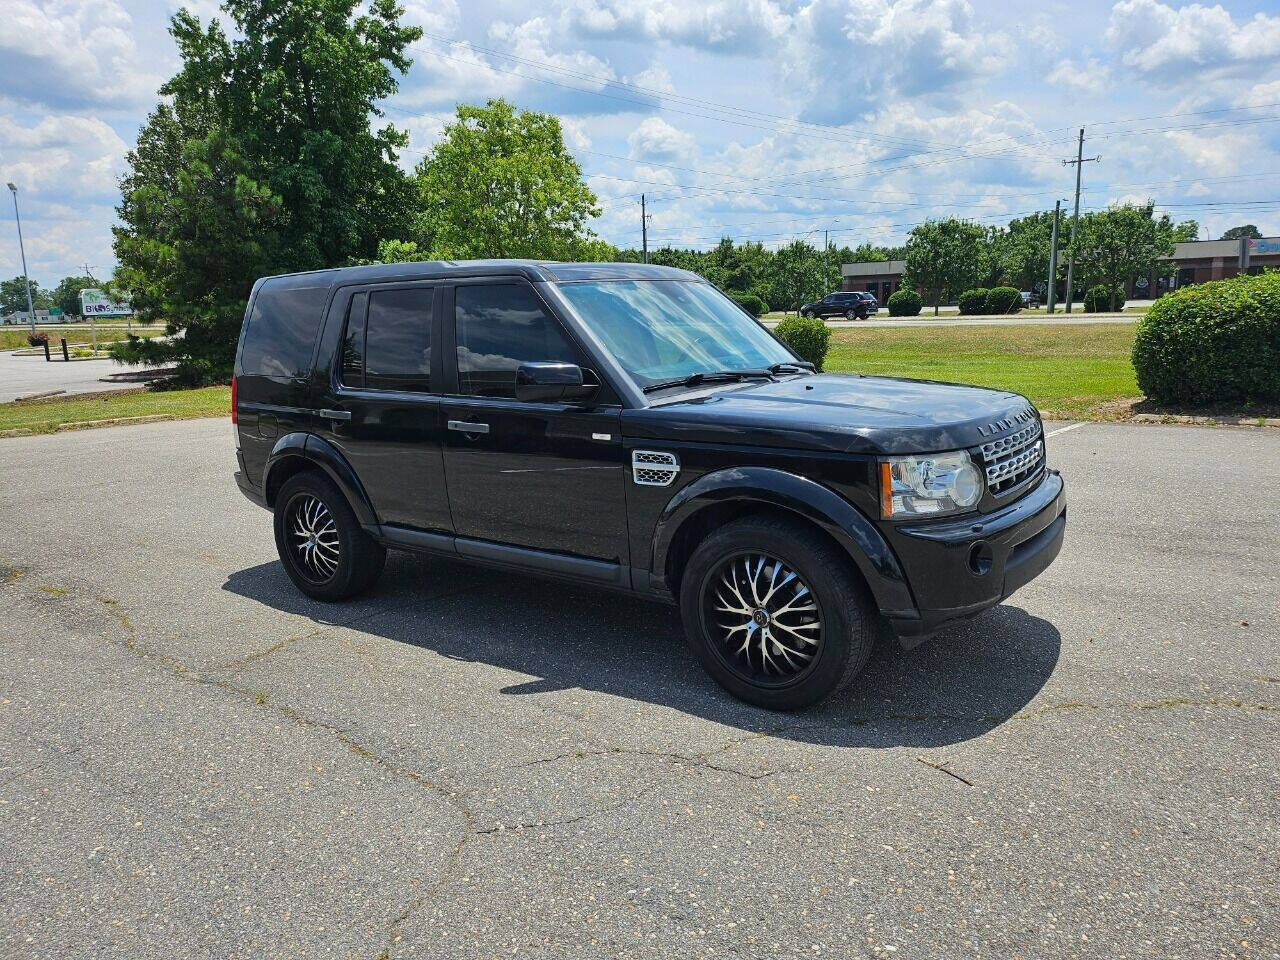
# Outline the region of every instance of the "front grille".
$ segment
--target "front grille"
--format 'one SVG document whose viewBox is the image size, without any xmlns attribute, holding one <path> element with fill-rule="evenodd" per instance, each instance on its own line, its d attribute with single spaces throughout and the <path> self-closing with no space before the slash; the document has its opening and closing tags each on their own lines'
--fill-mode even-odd
<svg viewBox="0 0 1280 960">
<path fill-rule="evenodd" d="M 1044 468 L 1044 446 L 1041 426 L 1038 421 L 1027 427 L 1001 438 L 982 444 L 981 449 L 984 462 L 988 488 L 992 494 L 998 495 L 1037 475 Z"/>
</svg>

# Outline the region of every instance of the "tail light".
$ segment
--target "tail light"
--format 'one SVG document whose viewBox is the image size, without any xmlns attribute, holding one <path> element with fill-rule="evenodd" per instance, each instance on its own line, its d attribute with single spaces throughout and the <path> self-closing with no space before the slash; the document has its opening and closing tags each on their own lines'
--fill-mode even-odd
<svg viewBox="0 0 1280 960">
<path fill-rule="evenodd" d="M 237 406 L 238 386 L 238 377 L 233 375 L 231 383 L 231 397 L 230 401 L 231 411 L 231 421 L 233 425 L 238 425 L 238 410 Z"/>
</svg>

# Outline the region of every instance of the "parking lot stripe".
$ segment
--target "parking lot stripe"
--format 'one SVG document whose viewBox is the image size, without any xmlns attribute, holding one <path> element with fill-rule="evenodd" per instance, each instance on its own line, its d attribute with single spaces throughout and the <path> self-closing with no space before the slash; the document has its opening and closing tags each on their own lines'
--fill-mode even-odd
<svg viewBox="0 0 1280 960">
<path fill-rule="evenodd" d="M 1053 430 L 1045 435 L 1046 439 L 1068 431 L 1076 429 L 1085 425 L 1083 421 Z"/>
</svg>

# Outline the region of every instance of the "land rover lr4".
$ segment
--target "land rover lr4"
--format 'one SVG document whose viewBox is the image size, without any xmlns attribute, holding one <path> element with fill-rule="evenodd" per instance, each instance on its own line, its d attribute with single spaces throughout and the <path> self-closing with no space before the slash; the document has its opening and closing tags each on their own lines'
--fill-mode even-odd
<svg viewBox="0 0 1280 960">
<path fill-rule="evenodd" d="M 336 602 L 368 590 L 381 573 L 388 548 L 412 550 L 631 592 L 677 605 L 694 655 L 720 685 L 744 700 L 775 709 L 801 709 L 835 692 L 857 675 L 886 624 L 908 648 L 946 624 L 997 604 L 1046 568 L 1060 551 L 1066 520 L 1063 480 L 1047 466 L 1040 415 L 1014 393 L 918 380 L 818 373 L 716 288 L 689 272 L 647 265 L 488 261 L 391 264 L 270 277 L 255 284 L 241 332 L 232 391 L 240 489 L 273 513 L 276 545 L 287 576 L 308 596 Z"/>
</svg>

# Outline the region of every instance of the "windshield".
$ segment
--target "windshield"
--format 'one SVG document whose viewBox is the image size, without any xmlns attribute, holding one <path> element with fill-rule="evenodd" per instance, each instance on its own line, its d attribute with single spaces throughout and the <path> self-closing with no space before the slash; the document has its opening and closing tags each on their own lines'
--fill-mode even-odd
<svg viewBox="0 0 1280 960">
<path fill-rule="evenodd" d="M 768 368 L 776 363 L 794 363 L 796 358 L 738 306 L 709 283 L 669 280 L 563 282 L 558 289 L 584 322 L 641 387 L 698 374 L 732 370 Z"/>
</svg>

